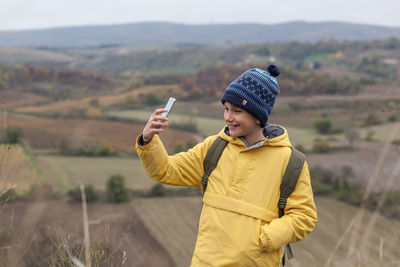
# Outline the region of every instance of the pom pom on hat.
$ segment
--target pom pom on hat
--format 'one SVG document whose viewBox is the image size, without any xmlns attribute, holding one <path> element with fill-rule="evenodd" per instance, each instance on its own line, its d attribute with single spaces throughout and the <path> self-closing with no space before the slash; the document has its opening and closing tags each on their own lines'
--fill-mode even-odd
<svg viewBox="0 0 400 267">
<path fill-rule="evenodd" d="M 267 70 L 271 76 L 276 77 L 278 77 L 280 74 L 280 69 L 275 65 L 272 64 L 268 66 L 267 69 Z"/>
</svg>

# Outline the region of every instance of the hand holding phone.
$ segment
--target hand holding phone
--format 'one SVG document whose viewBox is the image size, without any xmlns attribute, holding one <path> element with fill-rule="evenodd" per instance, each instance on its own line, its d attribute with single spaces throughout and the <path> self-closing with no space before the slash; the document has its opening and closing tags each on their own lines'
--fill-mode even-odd
<svg viewBox="0 0 400 267">
<path fill-rule="evenodd" d="M 153 138 L 154 134 L 163 132 L 163 126 L 166 120 L 167 119 L 161 120 L 160 117 L 162 117 L 167 118 L 171 111 L 176 99 L 172 97 L 170 97 L 164 109 L 158 109 L 153 113 L 145 127 L 142 134 L 143 141 L 146 143 L 150 141 Z"/>
<path fill-rule="evenodd" d="M 173 106 L 176 101 L 176 99 L 172 97 L 170 97 L 164 109 L 168 110 L 167 111 L 162 113 L 161 116 L 167 118 L 171 111 Z M 158 129 L 163 128 L 160 126 L 155 127 Z M 161 120 L 159 120 L 159 122 L 164 122 Z"/>
</svg>

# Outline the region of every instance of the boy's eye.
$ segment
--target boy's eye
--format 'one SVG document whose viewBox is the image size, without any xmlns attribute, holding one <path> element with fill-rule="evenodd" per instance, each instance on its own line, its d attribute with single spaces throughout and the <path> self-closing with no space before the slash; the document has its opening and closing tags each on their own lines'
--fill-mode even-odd
<svg viewBox="0 0 400 267">
<path fill-rule="evenodd" d="M 240 110 L 234 110 L 235 113 L 240 113 L 242 111 Z"/>
</svg>

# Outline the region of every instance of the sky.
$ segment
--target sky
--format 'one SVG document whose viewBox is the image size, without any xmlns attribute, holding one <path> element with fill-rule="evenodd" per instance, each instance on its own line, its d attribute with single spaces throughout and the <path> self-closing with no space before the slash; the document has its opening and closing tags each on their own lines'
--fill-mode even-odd
<svg viewBox="0 0 400 267">
<path fill-rule="evenodd" d="M 396 27 L 400 27 L 400 0 L 381 0 L 377 1 L 363 0 L 277 0 L 273 1 L 265 0 L 120 0 L 0 0 L 0 30 L 42 29 L 71 26 L 96 25 L 104 25 L 155 21 L 172 22 L 189 24 L 246 23 L 252 23 L 273 24 L 299 20 L 311 22 L 335 21 Z"/>
</svg>

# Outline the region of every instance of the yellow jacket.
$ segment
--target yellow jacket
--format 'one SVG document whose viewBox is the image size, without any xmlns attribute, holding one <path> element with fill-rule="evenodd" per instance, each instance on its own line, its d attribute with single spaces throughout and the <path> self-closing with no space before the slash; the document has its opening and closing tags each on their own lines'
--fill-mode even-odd
<svg viewBox="0 0 400 267">
<path fill-rule="evenodd" d="M 280 184 L 290 157 L 291 146 L 286 130 L 279 136 L 270 139 L 266 139 L 249 149 L 240 138 L 233 138 L 226 134 L 224 129 L 217 135 L 209 137 L 188 151 L 169 156 L 157 134 L 146 146 L 138 146 L 138 136 L 136 149 L 143 166 L 150 177 L 154 180 L 165 184 L 198 187 L 202 187 L 201 180 L 203 173 L 203 161 L 209 148 L 218 135 L 229 142 L 222 154 L 217 166 L 209 177 L 207 189 L 203 199 L 203 206 L 200 218 L 197 240 L 191 266 L 279 266 L 283 253 L 283 246 L 288 243 L 299 241 L 312 231 L 317 221 L 316 210 L 314 202 L 307 163 L 305 163 L 294 192 L 289 196 L 285 210 L 285 214 L 282 218 L 278 218 L 278 203 L 280 192 Z"/>
</svg>

